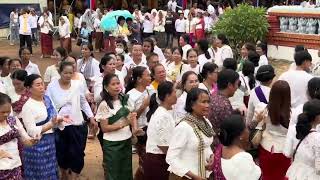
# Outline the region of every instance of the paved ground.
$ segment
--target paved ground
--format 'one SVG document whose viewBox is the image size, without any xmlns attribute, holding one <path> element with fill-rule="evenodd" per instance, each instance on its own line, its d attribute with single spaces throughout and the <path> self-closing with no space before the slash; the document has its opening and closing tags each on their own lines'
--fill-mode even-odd
<svg viewBox="0 0 320 180">
<path fill-rule="evenodd" d="M 103 180 L 102 157 L 102 152 L 99 144 L 97 139 L 93 140 L 88 140 L 85 153 L 86 153 L 85 160 L 85 166 L 81 174 L 81 180 Z M 40 47 L 33 47 L 33 51 L 34 53 L 31 59 L 34 63 L 38 64 L 42 75 L 43 74 L 47 66 L 55 63 L 53 59 L 48 58 L 40 59 L 41 54 Z M 19 49 L 18 45 L 14 46 L 9 46 L 9 41 L 1 39 L 0 42 L 0 56 L 8 56 L 12 58 L 18 58 L 18 49 Z M 288 69 L 288 62 L 283 61 L 279 60 L 272 61 L 272 63 L 276 68 L 277 75 Z M 80 53 L 79 47 L 75 45 L 75 42 L 73 42 L 73 54 L 77 57 Z M 133 155 L 133 171 L 135 172 L 137 165 L 138 160 L 136 155 Z M 94 53 L 94 54 L 98 61 L 103 55 L 103 53 Z M 58 41 L 54 41 L 54 47 L 60 46 L 59 45 Z"/>
</svg>

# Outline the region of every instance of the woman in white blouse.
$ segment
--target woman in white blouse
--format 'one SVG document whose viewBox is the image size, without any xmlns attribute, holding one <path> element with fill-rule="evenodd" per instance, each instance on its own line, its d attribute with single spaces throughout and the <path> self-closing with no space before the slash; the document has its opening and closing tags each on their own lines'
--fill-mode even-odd
<svg viewBox="0 0 320 180">
<path fill-rule="evenodd" d="M 1 111 L 0 116 L 0 177 L 3 179 L 9 179 L 22 180 L 22 164 L 20 155 L 21 147 L 22 143 L 27 146 L 32 146 L 38 141 L 30 138 L 23 127 L 20 121 L 15 117 L 9 115 L 11 111 L 11 101 L 9 96 L 0 92 L 0 107 Z"/>
<path fill-rule="evenodd" d="M 201 71 L 203 66 L 203 65 L 208 62 L 213 62 L 214 60 L 212 56 L 211 58 L 211 55 L 208 50 L 209 48 L 209 43 L 206 39 L 202 39 L 197 42 L 196 41 L 195 49 L 197 49 L 198 53 L 198 62 L 200 66 Z"/>
<path fill-rule="evenodd" d="M 209 110 L 209 97 L 206 91 L 198 88 L 193 88 L 188 94 L 185 109 L 188 113 L 182 120 L 174 129 L 173 134 L 170 140 L 169 147 L 167 152 L 166 161 L 169 165 L 168 171 L 170 172 L 169 180 L 178 179 L 182 177 L 185 178 L 199 180 L 203 180 L 209 178 L 211 172 L 207 171 L 205 167 L 207 164 L 206 160 L 209 159 L 212 154 L 211 145 L 213 141 L 213 137 L 215 134 L 209 121 L 203 117 L 208 116 Z"/>
<path fill-rule="evenodd" d="M 183 93 L 181 95 L 177 100 L 177 102 L 174 108 L 177 114 L 177 121 L 178 121 L 186 115 L 185 107 L 186 103 L 187 93 L 193 88 L 197 88 L 199 84 L 199 82 L 197 74 L 192 71 L 187 71 L 189 72 L 184 73 L 182 77 L 181 84 Z"/>
<path fill-rule="evenodd" d="M 209 95 L 210 96 L 211 96 L 216 93 L 217 93 L 218 89 L 217 88 L 218 68 L 219 67 L 215 64 L 211 62 L 208 62 L 204 64 L 202 71 L 200 74 L 200 77 L 202 78 L 199 78 L 201 82 L 199 85 L 199 88 L 207 91 Z"/>
<path fill-rule="evenodd" d="M 138 141 L 136 145 L 137 151 L 139 158 L 139 166 L 135 174 L 136 178 L 142 175 L 145 170 L 143 170 L 143 160 L 145 159 L 146 149 L 147 134 L 148 122 L 150 119 L 150 115 L 148 116 L 147 112 L 149 111 L 150 97 L 156 92 L 150 87 L 151 79 L 149 70 L 145 67 L 141 66 L 138 66 L 132 69 L 132 76 L 128 83 L 126 90 L 128 96 L 129 94 L 129 101 L 133 106 L 134 110 L 137 114 L 138 122 L 138 127 L 144 131 L 142 135 L 137 137 Z"/>
<path fill-rule="evenodd" d="M 109 74 L 104 77 L 103 83 L 103 100 L 100 104 L 97 111 L 96 119 L 101 122 L 101 128 L 104 133 L 103 138 L 103 148 L 104 162 L 105 164 L 104 169 L 107 179 L 125 179 L 132 180 L 132 151 L 131 140 L 132 134 L 129 125 L 133 125 L 132 129 L 135 131 L 137 127 L 136 126 L 136 113 L 131 113 L 132 108 L 128 100 L 128 96 L 122 94 L 121 91 L 120 82 L 118 78 L 115 74 Z"/>
<path fill-rule="evenodd" d="M 201 66 L 198 63 L 198 54 L 197 50 L 193 49 L 189 49 L 187 52 L 187 60 L 188 64 L 183 65 L 182 70 L 182 74 L 181 72 L 182 76 L 185 72 L 189 71 L 192 71 L 196 73 L 196 74 L 200 74 L 201 70 Z"/>
<path fill-rule="evenodd" d="M 60 66 L 61 61 L 65 60 L 67 57 L 67 53 L 66 49 L 65 49 L 61 47 L 58 47 L 54 50 L 53 55 L 53 59 L 57 60 L 56 61 L 56 63 L 46 68 L 46 70 L 43 77 L 45 84 L 47 85 L 55 78 L 60 78 L 60 76 L 58 72 L 59 64 Z"/>
<path fill-rule="evenodd" d="M 320 178 L 320 165 L 319 167 L 320 160 L 320 156 L 319 152 L 320 148 L 320 134 L 319 129 L 320 101 L 319 99 L 314 99 L 307 102 L 303 107 L 303 112 L 298 117 L 298 121 L 295 129 L 296 131 L 296 137 L 299 141 L 295 142 L 294 145 L 295 149 L 290 155 L 293 161 L 291 165 L 286 173 L 286 178 L 290 180 L 298 180 L 302 179 L 309 180 L 315 180 Z"/>
<path fill-rule="evenodd" d="M 183 64 L 182 60 L 183 52 L 182 48 L 178 47 L 174 47 L 172 50 L 172 56 L 173 62 L 170 63 L 167 67 L 167 74 L 166 72 L 168 79 L 169 79 L 173 82 L 175 82 L 180 79 L 182 71 Z"/>
<path fill-rule="evenodd" d="M 94 58 L 93 53 L 93 46 L 90 44 L 86 45 L 83 45 L 82 48 L 81 53 L 82 51 L 82 58 L 77 60 L 77 68 L 78 72 L 82 73 L 87 83 L 87 85 L 89 89 L 93 86 L 92 79 L 94 77 L 100 75 L 100 73 L 99 62 Z"/>
<path fill-rule="evenodd" d="M 151 17 L 150 13 L 146 13 L 144 16 L 143 22 L 142 24 L 143 28 L 142 26 L 143 30 L 143 38 L 147 38 L 151 36 L 152 34 L 153 36 L 154 23 L 151 19 Z"/>
<path fill-rule="evenodd" d="M 69 122 L 68 117 L 57 117 L 57 113 L 54 107 L 52 102 L 48 96 L 44 95 L 45 91 L 45 87 L 43 81 L 39 75 L 35 74 L 30 74 L 32 75 L 27 76 L 24 84 L 26 88 L 30 91 L 30 97 L 24 104 L 21 111 L 20 115 L 22 119 L 25 128 L 28 134 L 32 138 L 40 138 L 38 143 L 30 147 L 25 147 L 23 152 L 24 176 L 25 179 L 58 179 L 58 172 L 56 154 L 55 137 L 53 132 L 53 128 L 58 126 L 62 121 Z"/>
<path fill-rule="evenodd" d="M 163 48 L 165 45 L 165 41 L 164 43 L 165 38 L 163 38 L 165 35 L 165 23 L 166 19 L 164 15 L 162 10 L 159 10 L 156 17 L 154 22 L 155 24 L 154 28 L 156 39 L 158 40 L 157 43 L 159 46 L 159 47 Z"/>
<path fill-rule="evenodd" d="M 40 18 L 39 17 L 38 23 L 40 27 L 40 36 L 41 46 L 42 56 L 40 57 L 49 57 L 52 55 L 53 51 L 53 37 L 52 39 L 53 27 L 54 25 L 52 20 L 49 16 L 47 11 L 46 10 Z"/>
<path fill-rule="evenodd" d="M 220 130 L 219 139 L 222 144 L 218 145 L 215 151 L 215 153 L 210 165 L 213 172 L 214 179 L 239 180 L 259 180 L 261 175 L 261 171 L 259 167 L 255 163 L 252 157 L 249 153 L 245 152 L 245 150 L 249 143 L 249 132 L 241 116 L 242 115 L 232 115 L 221 122 Z"/>
<path fill-rule="evenodd" d="M 218 34 L 217 37 L 216 41 L 218 48 L 219 48 L 217 53 L 215 57 L 216 57 L 215 62 L 220 68 L 223 66 L 223 61 L 227 58 L 233 58 L 233 52 L 230 46 L 229 47 L 229 42 L 227 38 L 224 34 Z"/>
<path fill-rule="evenodd" d="M 291 159 L 287 157 L 283 154 L 288 130 L 291 113 L 291 97 L 290 88 L 289 84 L 285 81 L 277 80 L 273 85 L 270 92 L 269 101 L 267 107 L 265 103 L 263 103 L 256 108 L 255 113 L 260 115 L 263 117 L 254 117 L 258 122 L 262 119 L 265 124 L 265 129 L 263 133 L 263 137 L 259 149 L 259 161 L 262 173 L 262 179 L 284 179 L 286 173 L 291 163 Z M 261 111 L 261 107 L 265 107 Z"/>
<path fill-rule="evenodd" d="M 60 116 L 68 116 L 72 122 L 70 123 L 64 123 L 64 129 L 58 129 L 55 131 L 56 137 L 56 145 L 58 164 L 61 169 L 62 178 L 68 178 L 75 179 L 79 178 L 79 175 L 84 166 L 84 152 L 86 145 L 87 133 L 88 127 L 84 120 L 81 110 L 84 112 L 89 119 L 90 125 L 97 126 L 97 123 L 95 122 L 93 114 L 89 105 L 86 100 L 85 95 L 81 89 L 81 84 L 77 81 L 72 81 L 72 77 L 74 72 L 73 65 L 71 62 L 62 62 L 59 67 L 59 71 L 61 78 L 52 80 L 48 86 L 46 94 L 51 98 L 55 106 L 55 108 Z M 69 170 L 71 170 L 71 174 L 69 174 Z"/>
<path fill-rule="evenodd" d="M 247 125 L 250 127 L 254 115 L 255 109 L 260 102 L 267 104 L 269 100 L 270 88 L 270 86 L 275 76 L 274 68 L 270 65 L 262 65 L 258 70 L 256 76 L 256 80 L 260 82 L 260 85 L 253 89 L 250 93 L 247 112 L 246 121 Z"/>
<path fill-rule="evenodd" d="M 175 120 L 175 114 L 173 110 L 173 105 L 177 102 L 176 91 L 172 82 L 166 81 L 159 85 L 157 93 L 151 96 L 150 109 L 148 113 L 149 117 L 151 116 L 147 132 L 147 137 L 146 154 L 143 165 L 144 175 L 144 179 L 148 179 L 159 180 L 168 179 L 169 173 L 167 170 L 169 165 L 165 161 L 167 151 L 169 146 L 170 140 L 172 136 L 176 125 Z"/>
<path fill-rule="evenodd" d="M 12 87 L 7 93 L 11 99 L 12 103 L 13 103 L 19 100 L 21 95 L 22 93 L 23 95 L 26 91 L 26 87 L 24 87 L 24 82 L 26 78 L 28 75 L 26 71 L 24 70 L 19 70 L 21 69 L 14 71 L 11 76 L 13 86 L 13 90 Z"/>
<path fill-rule="evenodd" d="M 60 46 L 66 49 L 68 52 L 69 54 L 72 50 L 71 49 L 71 42 L 70 33 L 71 35 L 70 28 L 70 23 L 67 17 L 65 16 L 61 16 L 59 19 L 59 28 L 60 42 Z"/>
</svg>

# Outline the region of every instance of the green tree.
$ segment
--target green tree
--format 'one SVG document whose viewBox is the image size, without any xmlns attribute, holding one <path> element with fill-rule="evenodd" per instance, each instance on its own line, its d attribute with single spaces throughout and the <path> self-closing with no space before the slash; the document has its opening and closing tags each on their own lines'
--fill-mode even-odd
<svg viewBox="0 0 320 180">
<path fill-rule="evenodd" d="M 248 42 L 256 43 L 259 40 L 264 40 L 268 31 L 268 23 L 266 15 L 266 9 L 259 7 L 254 7 L 250 5 L 246 4 L 241 4 L 235 8 L 226 11 L 215 25 L 212 31 L 215 35 L 221 33 L 225 34 L 229 38 L 230 46 L 236 51 L 236 55 L 238 55 L 239 48 L 245 43 Z"/>
</svg>

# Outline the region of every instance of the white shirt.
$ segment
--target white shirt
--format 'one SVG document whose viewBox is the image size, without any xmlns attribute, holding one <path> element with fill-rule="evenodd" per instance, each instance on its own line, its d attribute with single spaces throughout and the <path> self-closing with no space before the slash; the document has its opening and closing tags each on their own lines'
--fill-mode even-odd
<svg viewBox="0 0 320 180">
<path fill-rule="evenodd" d="M 218 51 L 215 57 L 216 57 L 215 63 L 220 67 L 224 66 L 223 65 L 223 61 L 227 58 L 233 58 L 233 52 L 230 46 L 228 45 L 224 45 L 220 48 L 218 48 Z"/>
<path fill-rule="evenodd" d="M 153 30 L 154 26 L 153 22 L 145 19 L 143 22 L 143 32 L 146 33 L 153 33 Z"/>
<path fill-rule="evenodd" d="M 87 78 L 92 78 L 101 74 L 100 71 L 99 65 L 99 61 L 98 61 L 94 58 L 90 58 L 92 61 L 91 70 L 90 70 L 93 74 L 93 76 L 91 77 L 84 77 Z M 81 64 L 82 59 L 78 59 L 77 62 L 77 66 L 78 72 L 82 73 L 83 74 L 87 64 L 88 64 L 88 60 L 86 63 Z"/>
<path fill-rule="evenodd" d="M 200 71 L 202 71 L 203 65 L 208 62 L 212 62 L 212 58 L 211 56 L 208 60 L 205 55 L 206 54 L 202 54 L 198 56 L 198 62 L 200 66 Z"/>
<path fill-rule="evenodd" d="M 58 31 L 59 29 L 59 34 L 61 38 L 69 38 L 70 36 L 70 25 L 68 23 L 64 23 L 61 27 L 60 25 L 59 27 Z"/>
<path fill-rule="evenodd" d="M 47 113 L 47 109 L 43 101 L 37 101 L 31 98 L 30 97 L 24 105 L 20 114 L 21 117 L 23 121 L 24 126 L 27 132 L 30 137 L 35 138 L 36 136 L 40 136 L 42 130 L 42 126 L 36 126 L 36 123 L 41 123 L 39 122 L 45 121 L 48 115 Z M 53 130 L 51 129 L 47 131 L 46 130 L 45 134 L 53 133 Z"/>
<path fill-rule="evenodd" d="M 8 76 L 4 77 L 0 77 L 0 82 L 1 80 L 0 89 L 1 89 L 1 83 L 5 89 L 5 92 L 8 92 L 12 89 L 14 89 L 12 82 L 11 75 L 10 73 Z M 0 92 L 4 91 L 2 90 L 0 90 Z"/>
<path fill-rule="evenodd" d="M 186 100 L 187 96 L 187 92 L 183 91 L 182 95 L 178 98 L 176 103 L 174 107 L 174 109 L 176 113 L 177 119 L 176 121 L 178 122 L 188 113 L 185 110 Z"/>
<path fill-rule="evenodd" d="M 121 72 L 123 77 L 125 78 L 127 75 L 128 70 L 131 68 L 137 67 L 138 66 L 142 66 L 148 68 L 146 60 L 143 58 L 142 58 L 140 62 L 138 63 L 140 64 L 136 64 L 132 59 L 132 61 L 128 63 L 123 65 L 122 70 Z"/>
<path fill-rule="evenodd" d="M 208 16 L 204 16 L 205 27 L 205 31 L 210 31 L 214 22 L 212 17 Z"/>
<path fill-rule="evenodd" d="M 14 88 L 11 88 L 11 89 L 7 91 L 7 95 L 11 98 L 11 102 L 13 103 L 19 100 L 21 96 L 22 95 L 17 94 Z"/>
<path fill-rule="evenodd" d="M 175 26 L 176 32 L 184 33 L 185 32 L 186 20 L 184 19 L 177 19 L 175 22 Z"/>
<path fill-rule="evenodd" d="M 268 61 L 268 57 L 267 59 L 266 55 L 261 55 L 259 61 L 259 67 L 263 65 L 268 65 L 269 64 Z"/>
<path fill-rule="evenodd" d="M 81 82 L 72 80 L 71 82 L 71 86 L 68 90 L 62 89 L 59 83 L 59 79 L 53 79 L 48 85 L 46 93 L 52 100 L 53 103 L 58 113 L 58 115 L 63 116 L 61 117 L 68 115 L 72 121 L 72 122 L 73 123 L 69 124 L 64 123 L 64 126 L 73 125 L 82 125 L 84 122 L 83 116 L 81 110 L 83 110 L 87 116 L 89 118 L 94 117 L 90 107 L 82 91 L 81 90 Z"/>
<path fill-rule="evenodd" d="M 32 74 L 36 74 L 41 75 L 37 64 L 33 63 L 30 61 L 29 62 L 27 66 L 26 66 L 24 70 L 27 71 L 28 75 Z"/>
<path fill-rule="evenodd" d="M 97 33 L 98 32 L 102 32 L 101 28 L 100 30 L 100 26 L 101 20 L 99 18 L 95 18 L 94 23 L 94 27 Z"/>
<path fill-rule="evenodd" d="M 192 49 L 192 46 L 189 44 L 187 44 L 182 47 L 183 53 L 182 59 L 185 60 L 187 60 L 187 51 L 190 49 Z"/>
<path fill-rule="evenodd" d="M 52 65 L 48 67 L 47 68 L 44 74 L 43 78 L 44 82 L 48 83 L 52 81 L 54 79 L 59 79 L 60 77 L 60 75 L 57 69 L 57 67 L 54 63 L 54 65 Z"/>
<path fill-rule="evenodd" d="M 194 130 L 186 121 L 182 121 L 174 129 L 172 137 L 170 141 L 169 148 L 167 152 L 166 161 L 169 165 L 168 171 L 169 171 L 181 177 L 185 176 L 188 171 L 190 171 L 196 175 L 199 175 L 199 161 L 198 157 L 199 153 L 199 138 L 195 135 Z M 202 136 L 204 143 L 204 160 L 209 159 L 210 155 L 212 154 L 211 145 L 213 141 L 213 137 L 206 137 L 201 131 L 200 135 Z M 208 178 L 211 172 L 206 171 L 206 177 Z M 208 124 L 211 125 L 209 121 L 207 120 Z"/>
<path fill-rule="evenodd" d="M 113 102 L 114 109 L 112 109 L 109 107 L 105 101 L 102 101 L 99 106 L 95 117 L 100 122 L 105 120 L 111 117 L 116 114 L 116 113 L 122 106 L 119 100 Z M 109 132 L 104 133 L 103 138 L 104 140 L 113 141 L 122 141 L 131 138 L 132 134 L 129 126 L 126 126 L 123 128 L 115 131 Z M 117 121 L 123 121 L 126 119 L 122 118 Z"/>
<path fill-rule="evenodd" d="M 156 45 L 154 47 L 154 53 L 156 53 L 158 55 L 160 63 L 164 65 L 166 61 L 165 57 L 161 49 Z"/>
<path fill-rule="evenodd" d="M 190 20 L 186 19 L 185 24 L 185 30 L 186 28 L 185 32 L 188 33 L 194 33 L 195 31 L 195 29 L 197 22 L 196 18 L 192 18 L 192 20 Z"/>
<path fill-rule="evenodd" d="M 27 16 L 25 20 L 24 15 L 20 15 L 19 18 L 19 22 L 20 26 L 19 30 L 19 34 L 26 35 L 31 35 L 31 32 L 32 20 L 30 15 Z M 24 23 L 27 23 L 26 26 L 27 24 L 27 29 L 25 30 L 28 30 L 24 32 Z M 26 22 L 25 21 L 26 19 Z"/>
<path fill-rule="evenodd" d="M 212 15 L 216 12 L 215 11 L 214 7 L 210 4 L 209 3 L 207 10 L 207 12 L 211 15 Z"/>
<path fill-rule="evenodd" d="M 54 25 L 52 19 L 48 17 L 49 18 L 45 21 L 44 17 L 42 15 L 39 19 L 38 23 L 40 27 L 40 32 L 43 33 L 48 34 L 50 29 L 51 30 L 52 30 L 50 26 L 50 24 L 53 28 Z M 42 26 L 43 24 L 43 28 Z"/>
<path fill-rule="evenodd" d="M 249 99 L 247 112 L 246 123 L 249 124 L 252 122 L 255 110 L 255 108 L 260 102 L 255 91 L 255 89 L 252 89 L 250 93 L 250 97 Z M 269 97 L 271 88 L 266 86 L 260 85 L 260 87 L 267 101 L 269 101 Z"/>
<path fill-rule="evenodd" d="M 260 166 L 257 166 L 253 160 L 252 156 L 249 153 L 245 152 L 239 152 L 233 156 L 229 159 L 227 159 L 221 158 L 221 165 L 223 174 L 227 180 L 257 180 L 259 179 L 261 175 L 261 171 L 259 167 Z"/>
<path fill-rule="evenodd" d="M 32 25 L 31 23 L 31 28 L 37 28 L 37 25 L 38 17 L 39 16 L 35 15 L 36 16 L 30 15 L 31 17 L 31 21 Z"/>
<path fill-rule="evenodd" d="M 279 78 L 279 80 L 283 80 L 287 82 L 290 86 L 291 94 L 291 104 L 293 108 L 299 106 L 297 105 L 303 104 L 308 101 L 307 90 L 307 88 L 309 80 L 313 78 L 313 76 L 304 71 L 298 70 L 290 70 L 288 71 L 283 73 Z"/>
<path fill-rule="evenodd" d="M 128 92 L 126 93 L 130 96 L 129 97 L 130 104 L 132 104 L 134 108 L 134 111 L 137 111 L 141 107 L 143 102 L 147 97 L 151 97 L 152 94 L 155 93 L 155 92 L 152 87 L 147 87 L 144 92 L 141 92 L 134 88 Z M 139 128 L 143 128 L 147 126 L 148 126 L 147 118 L 146 115 L 149 110 L 149 107 L 147 107 L 141 114 L 139 118 L 138 119 L 138 126 Z"/>
<path fill-rule="evenodd" d="M 182 77 L 184 73 L 189 72 L 187 71 L 192 71 L 198 75 L 199 73 L 200 75 L 201 69 L 201 68 L 199 64 L 197 64 L 197 66 L 193 68 L 188 64 L 184 64 L 182 68 L 180 80 L 181 80 Z"/>
<path fill-rule="evenodd" d="M 174 111 L 172 110 L 168 110 L 161 106 L 159 106 L 152 116 L 149 123 L 147 131 L 147 135 L 148 137 L 146 145 L 146 151 L 147 153 L 158 154 L 166 154 L 157 146 L 169 146 L 170 141 L 173 134 L 176 123 L 175 122 L 175 118 Z"/>
<path fill-rule="evenodd" d="M 1 158 L 0 161 L 0 170 L 11 170 L 18 167 L 22 165 L 20 158 L 18 147 L 18 138 L 16 138 L 4 144 L 0 145 L 0 149 L 10 154 L 11 158 Z M 16 124 L 14 127 L 18 130 L 20 137 L 21 135 L 22 140 L 30 139 L 30 138 L 23 127 L 23 126 L 20 121 L 21 120 L 16 119 Z M 8 124 L 4 126 L 0 126 L 0 136 L 2 136 L 10 131 L 11 131 L 11 127 Z"/>
</svg>

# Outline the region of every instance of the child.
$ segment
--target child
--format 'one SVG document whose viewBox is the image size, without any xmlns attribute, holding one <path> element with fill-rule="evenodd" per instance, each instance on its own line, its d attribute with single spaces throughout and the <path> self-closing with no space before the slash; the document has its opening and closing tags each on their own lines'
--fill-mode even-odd
<svg viewBox="0 0 320 180">
<path fill-rule="evenodd" d="M 89 38 L 90 32 L 87 28 L 86 22 L 82 22 L 81 25 L 80 37 L 82 41 L 81 46 L 89 44 Z"/>
</svg>

